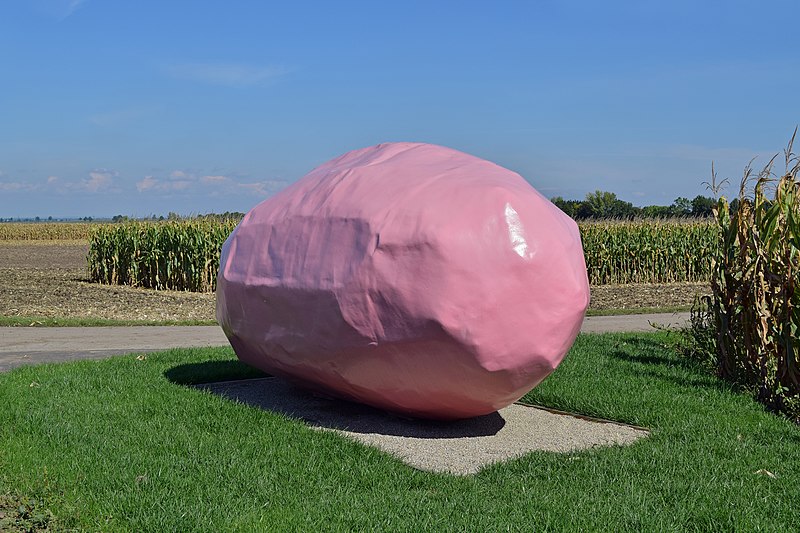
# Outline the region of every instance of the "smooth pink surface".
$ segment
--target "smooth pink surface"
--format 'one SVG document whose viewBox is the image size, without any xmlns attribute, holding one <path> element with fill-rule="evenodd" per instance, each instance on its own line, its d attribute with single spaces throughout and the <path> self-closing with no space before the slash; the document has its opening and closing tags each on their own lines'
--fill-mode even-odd
<svg viewBox="0 0 800 533">
<path fill-rule="evenodd" d="M 353 151 L 322 165 L 280 193 L 251 209 L 223 246 L 217 293 L 217 317 L 240 360 L 273 374 L 283 376 L 316 391 L 415 416 L 448 419 L 484 415 L 513 403 L 553 371 L 576 338 L 589 300 L 589 288 L 580 238 L 576 224 L 535 190 L 518 174 L 476 157 L 440 146 L 412 143 L 389 143 Z"/>
</svg>

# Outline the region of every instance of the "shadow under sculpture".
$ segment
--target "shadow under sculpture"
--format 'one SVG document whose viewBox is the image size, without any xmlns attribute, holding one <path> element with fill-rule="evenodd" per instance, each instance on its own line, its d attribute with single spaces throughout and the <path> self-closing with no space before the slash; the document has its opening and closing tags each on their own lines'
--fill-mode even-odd
<svg viewBox="0 0 800 533">
<path fill-rule="evenodd" d="M 314 391 L 414 417 L 438 419 L 461 419 L 489 414 L 518 400 L 556 368 L 576 338 L 589 302 L 589 288 L 580 236 L 576 224 L 516 173 L 485 160 L 444 147 L 417 143 L 388 143 L 349 152 L 326 163 L 248 212 L 223 245 L 217 290 L 217 317 L 240 361 Z"/>
</svg>

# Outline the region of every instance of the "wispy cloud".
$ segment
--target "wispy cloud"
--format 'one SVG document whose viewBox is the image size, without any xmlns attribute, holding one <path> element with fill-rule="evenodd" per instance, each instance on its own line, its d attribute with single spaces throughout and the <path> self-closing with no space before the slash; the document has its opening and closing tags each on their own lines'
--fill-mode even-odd
<svg viewBox="0 0 800 533">
<path fill-rule="evenodd" d="M 118 172 L 103 168 L 90 171 L 87 177 L 78 181 L 62 181 L 58 176 L 48 176 L 47 181 L 50 190 L 62 193 L 79 192 L 88 192 L 95 193 L 111 191 L 114 187 L 114 179 L 118 176 Z"/>
<path fill-rule="evenodd" d="M 166 178 L 149 175 L 145 176 L 135 184 L 137 189 L 141 193 L 157 192 L 162 193 L 175 193 L 206 194 L 214 197 L 246 194 L 264 197 L 268 197 L 285 187 L 288 182 L 280 180 L 274 180 L 252 181 L 244 179 L 240 176 L 219 174 L 199 175 L 183 170 L 174 170 L 168 174 Z"/>
<path fill-rule="evenodd" d="M 24 181 L 12 181 L 4 171 L 0 171 L 0 191 L 11 192 L 25 192 L 34 191 L 40 188 L 39 183 Z"/>
<path fill-rule="evenodd" d="M 66 19 L 86 4 L 88 0 L 39 0 L 33 4 L 33 8 L 42 14 L 62 21 Z"/>
<path fill-rule="evenodd" d="M 141 180 L 136 183 L 136 187 L 139 192 L 142 192 L 150 190 L 155 189 L 158 184 L 159 184 L 159 180 L 158 180 L 152 176 L 146 176 Z"/>
<path fill-rule="evenodd" d="M 201 181 L 211 193 L 214 196 L 219 196 L 244 193 L 257 196 L 264 198 L 271 196 L 285 187 L 289 183 L 282 180 L 241 181 L 232 177 L 223 175 L 208 175 L 202 177 Z"/>
<path fill-rule="evenodd" d="M 84 179 L 63 179 L 59 176 L 51 175 L 44 178 L 32 178 L 23 180 L 17 179 L 12 181 L 0 174 L 0 191 L 54 193 L 59 194 L 94 193 L 119 193 L 122 189 L 115 183 L 119 173 L 113 170 L 99 168 L 91 171 Z"/>
<path fill-rule="evenodd" d="M 247 183 L 238 183 L 237 188 L 265 198 L 274 194 L 287 186 L 287 182 L 274 180 L 267 180 L 265 181 Z"/>
<path fill-rule="evenodd" d="M 148 175 L 136 183 L 136 187 L 139 192 L 154 191 L 164 192 L 177 191 L 185 191 L 191 188 L 195 180 L 193 179 L 173 179 L 163 180 L 150 175 Z"/>
<path fill-rule="evenodd" d="M 230 183 L 231 179 L 226 176 L 222 175 L 210 175 L 201 177 L 204 184 L 219 184 Z"/>
<path fill-rule="evenodd" d="M 39 188 L 38 184 L 34 184 L 25 182 L 18 182 L 0 181 L 0 191 L 14 192 L 31 191 L 37 190 Z"/>
<path fill-rule="evenodd" d="M 80 182 L 80 187 L 90 192 L 98 192 L 110 189 L 113 183 L 113 179 L 119 174 L 115 171 L 104 169 L 97 169 L 89 173 L 89 177 Z"/>
<path fill-rule="evenodd" d="M 69 16 L 86 3 L 86 0 L 69 0 L 68 2 L 66 15 L 63 17 L 65 18 Z"/>
<path fill-rule="evenodd" d="M 259 66 L 236 64 L 189 63 L 169 66 L 165 69 L 168 74 L 174 78 L 232 87 L 250 87 L 254 86 L 263 87 L 273 83 L 288 72 L 283 67 L 275 66 Z"/>
</svg>

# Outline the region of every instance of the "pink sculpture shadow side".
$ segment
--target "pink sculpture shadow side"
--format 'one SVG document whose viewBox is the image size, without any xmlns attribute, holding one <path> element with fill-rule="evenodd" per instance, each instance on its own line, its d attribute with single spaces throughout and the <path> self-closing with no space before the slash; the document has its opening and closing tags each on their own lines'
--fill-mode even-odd
<svg viewBox="0 0 800 533">
<path fill-rule="evenodd" d="M 445 147 L 416 143 L 388 143 L 349 152 L 318 167 L 280 193 L 254 207 L 224 243 L 217 292 L 217 318 L 241 361 L 316 391 L 416 417 L 454 419 L 484 415 L 511 404 L 542 381 L 559 364 L 577 336 L 589 301 L 589 288 L 578 226 L 517 174 L 484 160 Z"/>
</svg>

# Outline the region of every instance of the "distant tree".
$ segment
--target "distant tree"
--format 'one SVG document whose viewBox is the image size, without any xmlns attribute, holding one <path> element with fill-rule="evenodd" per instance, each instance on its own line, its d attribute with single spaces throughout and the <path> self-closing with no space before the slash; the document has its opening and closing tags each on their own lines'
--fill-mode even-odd
<svg viewBox="0 0 800 533">
<path fill-rule="evenodd" d="M 46 220 L 51 221 L 53 220 L 53 217 L 52 216 L 48 216 L 48 219 Z"/>
<path fill-rule="evenodd" d="M 577 220 L 593 218 L 631 219 L 638 218 L 666 218 L 696 216 L 701 217 L 710 216 L 713 205 L 717 202 L 712 198 L 698 196 L 691 200 L 684 197 L 679 197 L 670 205 L 652 205 L 641 207 L 635 207 L 632 203 L 621 200 L 612 192 L 597 190 L 587 194 L 584 200 L 567 200 L 560 196 L 553 197 L 549 200 L 566 214 Z M 222 215 L 208 214 L 200 217 L 227 217 L 229 212 Z M 237 215 L 240 220 L 243 213 L 230 213 L 230 215 Z M 736 207 L 731 203 L 732 211 Z"/>
<path fill-rule="evenodd" d="M 168 214 L 167 219 L 170 220 L 178 220 L 181 218 L 179 214 L 170 211 Z"/>
<path fill-rule="evenodd" d="M 593 193 L 588 193 L 583 204 L 579 207 L 578 212 L 579 218 L 586 218 L 587 216 L 595 218 L 633 218 L 638 214 L 639 209 L 633 206 L 632 202 L 626 202 L 617 198 L 616 194 L 610 192 L 597 190 Z"/>
<path fill-rule="evenodd" d="M 233 212 L 227 211 L 223 213 L 216 213 L 198 214 L 195 218 L 203 219 L 226 220 L 240 220 L 244 217 L 244 213 L 240 212 Z"/>
<path fill-rule="evenodd" d="M 691 201 L 691 215 L 697 217 L 707 217 L 712 215 L 712 210 L 716 202 L 713 198 L 698 195 Z"/>
<path fill-rule="evenodd" d="M 39 216 L 36 216 L 35 219 L 36 222 L 40 222 L 40 220 L 41 220 Z"/>
<path fill-rule="evenodd" d="M 578 210 L 583 202 L 576 200 L 566 200 L 559 196 L 551 198 L 550 201 L 570 217 L 577 218 Z M 237 213 L 226 213 L 222 217 L 239 218 L 243 217 L 243 214 Z"/>
<path fill-rule="evenodd" d="M 613 217 L 616 218 L 632 219 L 640 215 L 640 208 L 636 207 L 630 202 L 619 200 L 618 201 L 615 206 L 614 210 Z"/>
<path fill-rule="evenodd" d="M 671 206 L 673 210 L 673 216 L 687 216 L 691 215 L 692 211 L 692 203 L 689 199 L 682 197 L 677 197 Z"/>
<path fill-rule="evenodd" d="M 611 217 L 617 198 L 616 194 L 611 192 L 596 190 L 595 192 L 586 194 L 585 200 L 591 217 L 598 218 L 607 218 Z"/>
<path fill-rule="evenodd" d="M 641 208 L 641 216 L 645 218 L 669 218 L 673 216 L 673 208 L 669 206 L 650 205 Z"/>
</svg>

